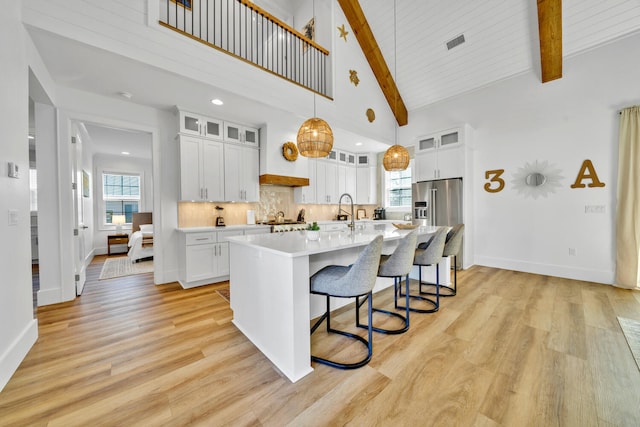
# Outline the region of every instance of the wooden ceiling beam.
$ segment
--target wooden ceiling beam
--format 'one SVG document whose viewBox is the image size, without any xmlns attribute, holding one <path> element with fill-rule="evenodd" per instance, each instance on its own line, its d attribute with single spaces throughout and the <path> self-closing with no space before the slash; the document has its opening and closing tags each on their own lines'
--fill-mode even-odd
<svg viewBox="0 0 640 427">
<path fill-rule="evenodd" d="M 562 9 L 561 0 L 537 0 L 538 21 L 540 48 L 541 72 L 542 83 L 558 79 L 562 77 Z"/>
<path fill-rule="evenodd" d="M 351 27 L 388 103 L 394 115 L 399 126 L 405 126 L 408 122 L 408 115 L 406 107 L 400 95 L 398 88 L 377 43 L 358 0 L 338 0 L 338 1 Z"/>
</svg>

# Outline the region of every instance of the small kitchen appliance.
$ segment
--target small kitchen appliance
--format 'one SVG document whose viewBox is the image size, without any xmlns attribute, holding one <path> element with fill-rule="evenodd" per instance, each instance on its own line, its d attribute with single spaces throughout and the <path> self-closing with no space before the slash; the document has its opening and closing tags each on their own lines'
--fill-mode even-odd
<svg viewBox="0 0 640 427">
<path fill-rule="evenodd" d="M 225 225 L 224 219 L 221 212 L 224 208 L 219 206 L 216 206 L 215 208 L 218 214 L 218 215 L 216 218 L 216 227 L 224 227 Z"/>
<path fill-rule="evenodd" d="M 375 209 L 374 210 L 373 219 L 376 220 L 382 220 L 386 219 L 386 216 L 385 209 L 380 207 Z"/>
</svg>

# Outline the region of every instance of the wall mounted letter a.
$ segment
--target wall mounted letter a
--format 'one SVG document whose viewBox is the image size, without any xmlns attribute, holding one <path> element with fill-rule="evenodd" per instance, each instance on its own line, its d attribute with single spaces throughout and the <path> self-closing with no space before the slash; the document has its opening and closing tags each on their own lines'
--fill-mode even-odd
<svg viewBox="0 0 640 427">
<path fill-rule="evenodd" d="M 596 172 L 591 160 L 587 159 L 582 164 L 581 168 L 575 181 L 571 186 L 571 188 L 584 188 L 587 186 L 581 182 L 585 179 L 591 179 L 592 182 L 588 185 L 589 188 L 598 187 L 604 187 L 606 183 L 603 183 L 599 180 Z"/>
</svg>

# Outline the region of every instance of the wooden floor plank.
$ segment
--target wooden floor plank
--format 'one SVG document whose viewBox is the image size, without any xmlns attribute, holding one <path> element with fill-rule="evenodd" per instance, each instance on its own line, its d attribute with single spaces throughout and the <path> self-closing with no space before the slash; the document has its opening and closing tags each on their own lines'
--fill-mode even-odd
<svg viewBox="0 0 640 427">
<path fill-rule="evenodd" d="M 480 267 L 458 272 L 458 296 L 441 299 L 441 311 L 431 314 L 411 313 L 411 329 L 402 335 L 374 335 L 374 359 L 364 368 L 345 372 L 314 363 L 315 371 L 293 385 L 231 323 L 233 314 L 227 302 L 216 293 L 225 283 L 184 290 L 176 283 L 155 286 L 150 274 L 98 281 L 104 255 L 89 265 L 84 294 L 72 302 L 38 308 L 39 338 L 0 396 L 0 425 L 56 426 L 91 425 L 202 425 L 267 426 L 302 425 L 464 425 L 482 427 L 513 426 L 617 426 L 640 425 L 640 374 L 615 319 L 617 315 L 640 320 L 640 299 L 637 292 L 586 282 Z M 313 349 L 345 357 L 358 356 L 359 347 L 319 332 L 312 336 Z M 334 325 L 367 333 L 354 325 L 353 305 L 336 311 Z M 374 296 L 375 305 L 387 308 L 393 304 L 392 292 L 384 291 Z M 397 321 L 376 315 L 376 325 L 395 325 Z"/>
</svg>

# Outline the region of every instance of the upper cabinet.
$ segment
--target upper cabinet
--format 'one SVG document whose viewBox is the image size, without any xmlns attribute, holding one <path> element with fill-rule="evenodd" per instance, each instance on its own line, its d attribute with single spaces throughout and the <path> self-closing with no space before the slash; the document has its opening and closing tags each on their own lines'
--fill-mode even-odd
<svg viewBox="0 0 640 427">
<path fill-rule="evenodd" d="M 182 135 L 179 137 L 180 151 L 180 199 L 192 201 L 219 201 L 224 200 L 223 172 L 224 166 L 223 143 L 216 141 Z"/>
<path fill-rule="evenodd" d="M 255 202 L 259 200 L 259 133 L 258 129 L 190 113 L 179 109 L 180 125 L 180 133 L 178 137 L 180 145 L 180 199 L 194 201 L 234 201 Z"/>
<path fill-rule="evenodd" d="M 317 203 L 316 192 L 316 185 L 317 181 L 316 172 L 317 167 L 316 166 L 316 159 L 306 159 L 307 164 L 306 168 L 309 180 L 309 185 L 301 187 L 294 187 L 294 199 L 296 203 L 307 204 Z"/>
<path fill-rule="evenodd" d="M 259 130 L 255 128 L 245 126 L 229 122 L 224 122 L 224 138 L 225 142 L 233 142 L 246 144 L 251 146 L 258 147 L 259 145 Z"/>
<path fill-rule="evenodd" d="M 415 181 L 422 181 L 438 179 L 444 179 L 464 176 L 465 166 L 465 149 L 464 144 L 465 132 L 465 128 L 461 127 L 440 132 L 418 138 L 415 148 L 415 159 L 416 177 Z"/>
<path fill-rule="evenodd" d="M 253 202 L 259 201 L 259 151 L 252 147 L 233 144 L 225 144 L 224 152 L 225 166 L 224 182 L 225 196 L 225 200 L 230 201 Z"/>
<path fill-rule="evenodd" d="M 180 133 L 185 134 L 204 137 L 212 139 L 221 140 L 223 139 L 223 121 L 184 111 L 179 111 L 180 121 Z"/>
</svg>

